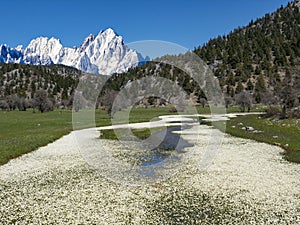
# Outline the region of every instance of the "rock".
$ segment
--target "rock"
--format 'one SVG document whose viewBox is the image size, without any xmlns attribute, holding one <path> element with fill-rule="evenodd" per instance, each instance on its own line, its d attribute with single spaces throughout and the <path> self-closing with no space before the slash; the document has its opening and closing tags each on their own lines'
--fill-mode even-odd
<svg viewBox="0 0 300 225">
<path fill-rule="evenodd" d="M 246 127 L 246 130 L 252 131 L 256 130 L 252 127 Z"/>
<path fill-rule="evenodd" d="M 256 130 L 252 127 L 249 127 L 248 126 L 240 128 L 243 130 L 249 131 L 253 131 Z"/>
<path fill-rule="evenodd" d="M 253 133 L 263 133 L 263 131 L 258 130 L 254 130 Z"/>
</svg>

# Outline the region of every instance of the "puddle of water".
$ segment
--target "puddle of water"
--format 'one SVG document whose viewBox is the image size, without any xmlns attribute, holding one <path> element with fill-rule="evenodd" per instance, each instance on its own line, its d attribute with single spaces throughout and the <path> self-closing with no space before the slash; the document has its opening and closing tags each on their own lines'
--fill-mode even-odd
<svg viewBox="0 0 300 225">
<path fill-rule="evenodd" d="M 178 158 L 174 152 L 175 151 L 179 154 L 183 152 L 182 150 L 187 147 L 191 147 L 194 145 L 181 138 L 181 135 L 177 133 L 174 133 L 174 131 L 181 131 L 190 128 L 190 126 L 171 126 L 173 127 L 169 127 L 164 130 L 154 133 L 149 141 L 151 145 L 151 139 L 155 139 L 155 143 L 160 142 L 159 146 L 150 150 L 151 154 L 147 154 L 139 158 L 142 162 L 141 166 L 144 167 L 152 166 L 156 164 L 161 163 L 167 158 L 171 156 L 173 160 L 179 159 Z"/>
</svg>

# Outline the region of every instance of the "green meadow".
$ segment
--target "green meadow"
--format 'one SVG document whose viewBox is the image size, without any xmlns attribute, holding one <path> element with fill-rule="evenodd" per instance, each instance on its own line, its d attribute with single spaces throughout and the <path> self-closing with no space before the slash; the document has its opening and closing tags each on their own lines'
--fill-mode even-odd
<svg viewBox="0 0 300 225">
<path fill-rule="evenodd" d="M 11 159 L 32 151 L 38 148 L 54 141 L 67 134 L 73 130 L 72 123 L 72 110 L 55 110 L 51 112 L 43 113 L 28 110 L 26 111 L 0 111 L 0 164 L 5 164 Z M 235 118 L 227 122 L 226 132 L 234 136 L 252 139 L 262 142 L 278 145 L 286 149 L 285 158 L 290 161 L 300 163 L 300 124 L 299 120 L 272 120 L 260 117 L 256 115 L 248 115 Z M 129 114 L 129 122 L 143 122 L 157 119 L 161 115 L 177 114 L 174 112 L 170 112 L 171 107 L 152 108 L 134 107 Z M 96 110 L 95 115 L 95 120 L 96 126 L 104 126 L 112 124 L 110 118 L 105 110 Z M 134 130 L 133 133 L 140 137 L 146 137 L 150 135 L 149 131 L 145 130 Z M 250 126 L 262 132 L 254 133 L 241 129 L 241 122 L 245 126 Z M 198 113 L 209 113 L 209 107 L 197 107 Z M 112 131 L 107 131 L 102 138 L 110 138 L 114 137 Z M 230 108 L 227 112 L 238 112 L 239 108 Z M 260 111 L 260 109 L 255 110 Z"/>
</svg>

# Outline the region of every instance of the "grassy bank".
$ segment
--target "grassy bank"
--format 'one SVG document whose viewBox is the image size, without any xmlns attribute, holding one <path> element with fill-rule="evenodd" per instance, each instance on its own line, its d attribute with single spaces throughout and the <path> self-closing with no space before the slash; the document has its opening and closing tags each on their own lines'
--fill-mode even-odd
<svg viewBox="0 0 300 225">
<path fill-rule="evenodd" d="M 71 119 L 71 111 L 57 111 L 41 114 L 43 113 L 34 113 L 30 110 L 25 112 L 13 111 L 9 112 L 3 111 L 0 112 L 1 127 L 0 128 L 0 164 L 6 163 L 9 159 L 14 158 L 23 154 L 31 151 L 39 147 L 47 144 L 70 132 L 72 128 Z"/>
<path fill-rule="evenodd" d="M 300 120 L 293 119 L 285 120 L 275 120 L 264 118 L 260 116 L 256 115 L 247 115 L 234 118 L 227 122 L 226 132 L 234 136 L 245 138 L 280 146 L 286 150 L 284 156 L 288 161 L 293 162 L 300 163 Z M 250 128 L 250 130 L 246 130 L 245 127 L 253 127 L 254 131 Z"/>
<path fill-rule="evenodd" d="M 148 138 L 151 134 L 151 130 L 147 128 L 143 128 L 145 129 L 131 129 L 131 131 L 133 134 L 135 136 L 143 140 Z M 110 129 L 108 130 L 102 130 L 101 133 L 100 138 L 103 139 L 118 140 L 118 136 L 115 133 L 114 129 Z M 127 135 L 127 129 L 126 129 L 120 128 L 122 129 L 118 129 L 120 133 L 118 134 L 122 135 L 122 133 L 125 135 L 120 137 L 123 138 L 128 138 Z"/>
<path fill-rule="evenodd" d="M 31 109 L 25 112 L 15 111 L 5 112 L 7 111 L 0 111 L 0 165 L 6 163 L 11 159 L 32 151 L 56 140 L 72 131 L 72 111 L 68 110 L 56 110 L 52 112 L 45 113 L 33 112 Z M 266 127 L 261 121 L 268 122 L 268 120 L 260 119 L 256 120 L 254 115 L 236 118 L 228 122 L 227 132 L 236 136 L 253 139 L 273 144 L 276 142 L 284 146 L 289 143 L 289 147 L 285 147 L 288 151 L 286 155 L 287 159 L 291 161 L 295 161 L 299 162 L 299 152 L 293 151 L 300 148 L 299 143 L 299 123 L 295 128 L 295 121 L 292 121 L 284 126 L 271 121 L 268 123 L 274 123 Z M 170 111 L 171 107 L 157 108 L 148 108 L 136 107 L 131 110 L 129 120 L 131 123 L 136 122 L 143 122 L 157 119 L 159 115 L 177 114 Z M 96 110 L 95 117 L 97 126 L 103 126 L 110 125 L 111 121 L 105 110 Z M 242 122 L 247 126 L 251 126 L 258 130 L 263 130 L 265 133 L 258 134 L 254 134 L 238 129 L 231 128 Z M 150 130 L 138 131 L 133 131 L 135 135 L 141 138 L 147 138 L 150 134 Z M 202 108 L 201 106 L 197 106 L 198 113 L 204 113 L 206 114 L 210 112 L 209 107 Z M 239 112 L 239 107 L 228 108 L 228 112 Z M 108 131 L 107 136 L 115 136 L 112 132 Z M 278 139 L 275 139 L 271 136 L 278 136 Z M 256 111 L 260 111 L 260 106 Z"/>
<path fill-rule="evenodd" d="M 72 110 L 56 110 L 52 112 L 43 113 L 37 112 L 33 113 L 32 109 L 24 112 L 16 111 L 12 111 L 8 112 L 4 111 L 0 111 L 0 165 L 6 163 L 11 159 L 32 151 L 42 146 L 44 146 L 56 140 L 72 131 Z M 98 110 L 96 114 L 96 123 L 106 125 L 110 124 L 110 121 L 105 111 L 100 111 Z"/>
<path fill-rule="evenodd" d="M 0 165 L 6 163 L 11 159 L 27 153 L 56 140 L 72 131 L 72 110 L 57 110 L 45 113 L 35 112 L 29 110 L 24 112 L 20 111 L 0 111 Z M 131 111 L 130 116 L 130 122 L 142 122 L 150 120 L 161 115 L 170 114 L 169 107 L 164 108 L 150 108 L 146 109 L 142 108 L 136 108 Z M 106 111 L 104 110 L 97 110 L 95 114 L 95 121 L 97 126 L 103 126 L 110 125 L 111 121 Z M 144 136 L 147 136 L 150 131 L 145 131 Z"/>
</svg>

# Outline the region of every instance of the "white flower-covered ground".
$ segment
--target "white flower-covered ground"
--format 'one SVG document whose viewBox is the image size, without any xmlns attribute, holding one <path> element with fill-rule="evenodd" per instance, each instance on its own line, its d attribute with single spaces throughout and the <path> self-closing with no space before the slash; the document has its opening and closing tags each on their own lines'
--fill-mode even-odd
<svg viewBox="0 0 300 225">
<path fill-rule="evenodd" d="M 283 150 L 278 147 L 225 135 L 221 148 L 212 165 L 205 170 L 199 170 L 199 164 L 211 133 L 211 127 L 201 125 L 200 131 L 201 135 L 193 151 L 180 171 L 166 180 L 154 184 L 138 186 L 127 185 L 109 180 L 87 164 L 78 148 L 78 131 L 71 133 L 52 143 L 33 152 L 13 160 L 0 167 L 0 224 L 300 224 L 300 168 L 298 164 L 289 163 L 282 159 Z M 195 143 L 195 134 L 199 127 L 195 126 L 190 129 L 182 131 L 184 138 Z M 114 150 L 115 142 L 106 140 L 102 143 Z M 98 141 L 93 136 L 94 144 Z"/>
</svg>

